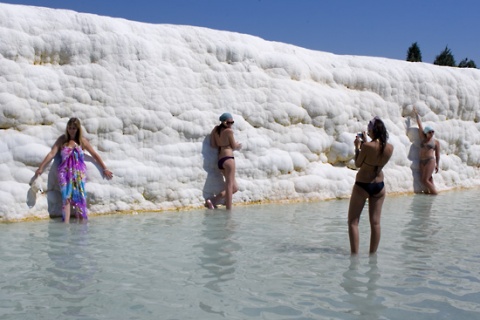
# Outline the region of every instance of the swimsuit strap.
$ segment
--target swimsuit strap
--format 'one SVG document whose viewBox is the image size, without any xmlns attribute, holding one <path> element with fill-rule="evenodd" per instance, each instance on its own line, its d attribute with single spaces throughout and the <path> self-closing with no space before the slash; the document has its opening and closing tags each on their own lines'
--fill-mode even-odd
<svg viewBox="0 0 480 320">
<path fill-rule="evenodd" d="M 228 148 L 232 149 L 230 145 L 225 145 L 227 146 L 219 146 L 218 149 L 219 154 L 221 150 L 224 149 L 228 149 Z"/>
<path fill-rule="evenodd" d="M 432 149 L 436 149 L 435 139 L 434 141 L 433 137 L 431 140 L 427 142 L 426 140 L 422 141 L 421 146 L 423 148 Z"/>
<path fill-rule="evenodd" d="M 378 175 L 378 174 L 383 168 L 383 166 L 373 165 L 368 163 L 364 161 L 363 164 L 365 164 L 374 168 L 375 170 L 376 175 Z"/>
<path fill-rule="evenodd" d="M 219 151 L 221 148 L 225 148 L 230 147 L 231 149 L 231 146 L 229 142 L 228 143 L 227 145 L 219 145 L 218 147 Z M 220 140 L 220 133 L 217 133 L 217 134 Z"/>
<path fill-rule="evenodd" d="M 373 165 L 368 163 L 364 161 L 363 164 L 370 165 L 368 166 L 374 167 L 378 167 L 378 165 Z"/>
</svg>

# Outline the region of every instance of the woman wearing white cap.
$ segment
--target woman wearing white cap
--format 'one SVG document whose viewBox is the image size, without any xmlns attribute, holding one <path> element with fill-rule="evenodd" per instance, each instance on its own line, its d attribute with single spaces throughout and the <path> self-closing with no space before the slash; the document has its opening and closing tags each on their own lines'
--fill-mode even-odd
<svg viewBox="0 0 480 320">
<path fill-rule="evenodd" d="M 434 137 L 435 132 L 433 128 L 429 126 L 423 127 L 421 122 L 420 117 L 415 107 L 412 111 L 415 113 L 417 122 L 419 129 L 419 134 L 421 142 L 420 151 L 420 167 L 421 183 L 427 188 L 426 193 L 436 195 L 437 193 L 433 180 L 433 172 L 437 173 L 439 168 L 440 152 L 440 146 L 438 141 Z"/>
<path fill-rule="evenodd" d="M 234 123 L 232 115 L 229 113 L 223 113 L 219 119 L 221 123 L 219 125 L 215 126 L 211 133 L 210 140 L 211 147 L 218 148 L 218 167 L 222 172 L 225 178 L 226 189 L 211 199 L 207 199 L 205 205 L 210 209 L 214 209 L 221 199 L 225 198 L 226 209 L 230 210 L 232 206 L 232 199 L 233 195 L 238 189 L 235 177 L 235 162 L 233 154 L 233 151 L 241 149 L 241 144 L 235 141 L 232 128 L 231 128 Z"/>
</svg>

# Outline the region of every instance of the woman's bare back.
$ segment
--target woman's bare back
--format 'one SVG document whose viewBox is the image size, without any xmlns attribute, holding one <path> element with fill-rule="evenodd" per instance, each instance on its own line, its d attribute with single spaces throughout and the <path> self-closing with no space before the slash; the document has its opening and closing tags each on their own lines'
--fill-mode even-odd
<svg viewBox="0 0 480 320">
<path fill-rule="evenodd" d="M 377 141 L 371 141 L 363 144 L 362 149 L 359 156 L 355 162 L 356 166 L 360 168 L 356 176 L 356 180 L 362 182 L 379 182 L 383 181 L 383 173 L 382 168 L 387 164 L 391 157 L 393 153 L 393 145 L 386 143 L 385 147 L 382 154 L 380 154 L 380 143 Z"/>
</svg>

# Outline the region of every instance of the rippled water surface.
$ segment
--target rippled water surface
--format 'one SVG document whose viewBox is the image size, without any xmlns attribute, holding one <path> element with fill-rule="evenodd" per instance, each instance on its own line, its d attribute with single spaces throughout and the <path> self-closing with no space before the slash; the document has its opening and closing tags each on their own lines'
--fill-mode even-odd
<svg viewBox="0 0 480 320">
<path fill-rule="evenodd" d="M 195 211 L 98 217 L 94 215 L 87 224 L 63 224 L 57 221 L 47 221 L 0 224 L 1 261 L 0 266 L 0 319 L 307 319 L 480 319 L 480 205 L 479 190 L 443 193 L 437 197 L 421 196 L 389 196 L 385 204 L 382 219 L 382 238 L 377 256 L 368 256 L 369 226 L 365 211 L 361 223 L 361 255 L 350 258 L 346 221 L 348 200 L 282 205 L 235 206 L 233 212 L 200 210 Z"/>
</svg>

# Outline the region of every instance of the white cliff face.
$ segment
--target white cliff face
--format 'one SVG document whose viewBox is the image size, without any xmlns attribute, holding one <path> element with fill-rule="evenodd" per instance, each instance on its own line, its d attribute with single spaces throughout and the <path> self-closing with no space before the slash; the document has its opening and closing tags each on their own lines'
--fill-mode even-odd
<svg viewBox="0 0 480 320">
<path fill-rule="evenodd" d="M 208 146 L 208 135 L 224 111 L 234 114 L 236 139 L 243 144 L 242 150 L 235 153 L 239 191 L 234 197 L 235 203 L 270 200 L 326 199 L 349 196 L 356 173 L 353 169 L 353 141 L 356 132 L 365 130 L 369 120 L 377 114 L 384 120 L 395 148 L 393 159 L 384 169 L 388 192 L 412 192 L 418 189 L 418 133 L 411 113 L 414 105 L 418 110 L 425 125 L 433 126 L 442 148 L 440 171 L 434 178 L 439 190 L 480 185 L 480 71 L 476 69 L 460 69 L 378 58 L 335 55 L 267 41 L 252 36 L 188 26 L 154 25 L 60 10 L 0 4 L 0 217 L 3 221 L 60 214 L 60 197 L 56 183 L 55 161 L 42 175 L 32 189 L 29 184 L 34 172 L 57 138 L 64 132 L 69 117 L 81 118 L 85 135 L 115 175 L 113 180 L 106 181 L 92 161 L 88 162 L 87 190 L 90 214 L 129 210 L 160 210 L 203 206 L 204 198 L 221 189 L 222 177 L 216 166 L 216 150 Z M 40 188 L 44 190 L 44 194 L 33 192 Z"/>
</svg>

